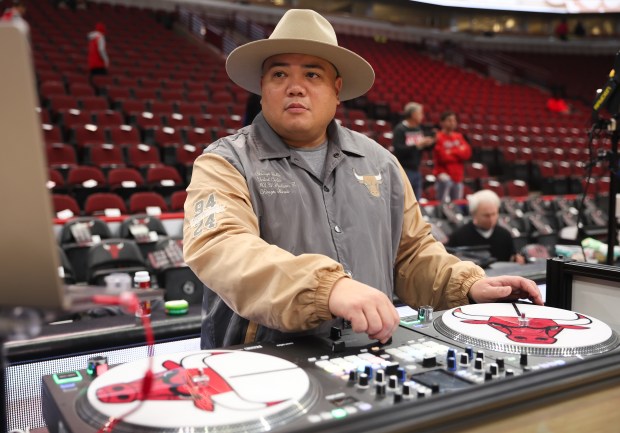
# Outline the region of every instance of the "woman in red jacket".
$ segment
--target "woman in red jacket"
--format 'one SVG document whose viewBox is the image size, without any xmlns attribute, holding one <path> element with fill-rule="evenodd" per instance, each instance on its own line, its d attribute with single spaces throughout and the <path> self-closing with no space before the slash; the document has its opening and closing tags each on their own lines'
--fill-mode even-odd
<svg viewBox="0 0 620 433">
<path fill-rule="evenodd" d="M 448 111 L 443 113 L 440 118 L 441 131 L 436 134 L 436 144 L 434 150 L 434 174 L 436 178 L 436 200 L 449 201 L 463 198 L 464 162 L 470 159 L 472 153 L 471 148 L 461 133 L 455 131 L 458 124 L 455 112 Z"/>
</svg>

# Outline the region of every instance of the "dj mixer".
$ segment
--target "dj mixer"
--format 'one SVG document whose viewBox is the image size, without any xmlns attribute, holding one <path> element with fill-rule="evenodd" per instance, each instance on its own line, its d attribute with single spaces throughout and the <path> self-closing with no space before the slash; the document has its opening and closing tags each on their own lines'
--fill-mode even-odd
<svg viewBox="0 0 620 433">
<path fill-rule="evenodd" d="M 333 328 L 329 336 L 304 338 L 285 343 L 247 345 L 227 349 L 180 353 L 136 361 L 109 368 L 103 359 L 93 359 L 85 369 L 43 377 L 42 398 L 43 415 L 51 433 L 82 433 L 102 431 L 127 432 L 246 432 L 345 431 L 352 421 L 369 420 L 387 411 L 414 412 L 416 406 L 431 405 L 452 396 L 465 395 L 475 399 L 475 392 L 498 382 L 517 384 L 525 377 L 580 362 L 597 355 L 618 351 L 620 341 L 615 331 L 595 318 L 570 311 L 521 303 L 467 305 L 442 312 L 433 312 L 431 307 L 421 307 L 418 315 L 401 319 L 401 326 L 386 345 L 349 330 Z M 150 387 L 144 387 L 145 375 L 149 377 Z M 359 431 L 372 430 L 368 425 Z"/>
</svg>

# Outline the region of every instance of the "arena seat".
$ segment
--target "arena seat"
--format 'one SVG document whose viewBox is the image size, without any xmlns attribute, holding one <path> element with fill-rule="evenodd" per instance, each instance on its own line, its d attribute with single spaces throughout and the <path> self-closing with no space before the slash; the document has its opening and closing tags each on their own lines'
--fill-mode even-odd
<svg viewBox="0 0 620 433">
<path fill-rule="evenodd" d="M 118 210 L 122 214 L 127 214 L 127 208 L 123 199 L 120 195 L 113 193 L 96 193 L 88 196 L 86 199 L 83 207 L 85 215 L 103 215 L 109 210 Z"/>
<path fill-rule="evenodd" d="M 185 188 L 185 184 L 176 168 L 169 166 L 157 166 L 148 168 L 146 174 L 146 183 L 149 188 L 165 197 L 169 197 L 174 192 Z"/>
<path fill-rule="evenodd" d="M 127 167 L 111 168 L 107 174 L 108 184 L 110 191 L 119 195 L 126 201 L 135 192 L 143 191 L 146 189 L 144 177 L 137 169 Z"/>
<path fill-rule="evenodd" d="M 187 191 L 183 190 L 179 190 L 181 191 L 176 191 L 171 195 L 170 200 L 170 211 L 175 212 L 184 212 L 184 204 L 187 197 Z"/>
<path fill-rule="evenodd" d="M 92 245 L 103 239 L 107 239 L 111 237 L 110 229 L 104 221 L 95 217 L 79 217 L 71 220 L 64 224 L 61 230 L 60 237 L 60 245 L 67 256 L 71 264 L 74 271 L 75 278 L 77 282 L 85 282 L 87 277 L 86 273 L 88 262 L 88 251 Z"/>
<path fill-rule="evenodd" d="M 82 206 L 84 206 L 87 197 L 92 194 L 100 192 L 105 192 L 108 190 L 107 183 L 105 176 L 101 169 L 97 167 L 79 165 L 69 170 L 67 177 L 66 184 L 77 201 Z"/>
<path fill-rule="evenodd" d="M 182 248 L 182 240 L 170 239 L 161 239 L 156 245 L 154 251 L 150 252 L 147 257 L 150 265 L 154 271 L 160 287 L 165 288 L 164 296 L 166 300 L 176 300 L 183 299 L 194 305 L 200 305 L 202 301 L 203 289 L 204 285 L 184 262 Z"/>
<path fill-rule="evenodd" d="M 162 212 L 168 212 L 168 205 L 165 199 L 159 193 L 147 191 L 148 192 L 137 192 L 131 195 L 129 199 L 129 210 L 131 214 L 137 214 L 150 213 L 148 208 L 158 208 Z"/>
<path fill-rule="evenodd" d="M 62 143 L 54 143 L 52 144 L 46 144 L 46 150 L 47 164 L 49 168 L 60 170 L 65 175 L 72 168 L 78 165 L 77 155 L 74 148 L 72 146 Z"/>
<path fill-rule="evenodd" d="M 147 264 L 136 242 L 129 239 L 107 239 L 90 247 L 88 252 L 87 279 L 87 283 L 95 285 L 105 285 L 105 277 L 113 273 L 125 273 L 132 276 L 139 271 L 149 271 Z"/>
<path fill-rule="evenodd" d="M 75 216 L 81 216 L 81 210 L 79 205 L 77 201 L 71 196 L 66 194 L 62 194 L 54 193 L 52 195 L 53 209 L 55 214 L 59 214 L 57 213 L 68 210 Z"/>
<path fill-rule="evenodd" d="M 154 251 L 157 242 L 168 237 L 168 234 L 161 220 L 155 216 L 144 214 L 136 214 L 125 219 L 121 224 L 119 230 L 119 237 L 126 239 L 132 239 L 137 243 L 144 258 L 147 258 L 148 253 Z"/>
<path fill-rule="evenodd" d="M 120 168 L 126 166 L 126 161 L 120 146 L 108 143 L 102 144 L 89 146 L 84 150 L 85 160 L 88 163 L 98 167 L 106 172 L 113 168 Z"/>
</svg>

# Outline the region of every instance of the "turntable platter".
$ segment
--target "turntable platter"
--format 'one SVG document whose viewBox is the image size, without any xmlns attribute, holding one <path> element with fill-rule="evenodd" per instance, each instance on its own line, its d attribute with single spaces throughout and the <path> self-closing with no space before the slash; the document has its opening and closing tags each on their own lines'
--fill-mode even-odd
<svg viewBox="0 0 620 433">
<path fill-rule="evenodd" d="M 618 336 L 609 326 L 597 319 L 575 312 L 544 306 L 530 304 L 506 303 L 497 303 L 493 304 L 473 304 L 455 308 L 446 312 L 434 322 L 435 329 L 445 336 L 470 345 L 507 353 L 527 353 L 532 355 L 565 357 L 601 353 L 611 350 L 619 345 Z"/>
<path fill-rule="evenodd" d="M 294 419 L 306 411 L 316 400 L 318 392 L 306 373 L 292 362 L 270 355 L 245 351 L 212 350 L 154 357 L 154 375 L 152 390 L 143 399 L 141 386 L 144 375 L 148 368 L 148 360 L 142 360 L 121 365 L 96 378 L 77 402 L 78 414 L 82 419 L 95 427 L 101 427 L 113 418 L 123 417 L 121 422 L 114 427 L 114 431 L 137 432 L 141 431 L 158 432 L 199 431 L 244 432 L 265 431 Z"/>
</svg>

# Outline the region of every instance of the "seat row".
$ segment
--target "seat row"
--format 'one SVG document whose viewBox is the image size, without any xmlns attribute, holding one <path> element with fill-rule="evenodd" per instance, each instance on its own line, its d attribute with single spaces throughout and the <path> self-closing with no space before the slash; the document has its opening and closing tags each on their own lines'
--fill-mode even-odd
<svg viewBox="0 0 620 433">
<path fill-rule="evenodd" d="M 186 196 L 186 191 L 175 191 L 167 201 L 160 193 L 149 191 L 131 193 L 126 200 L 119 194 L 107 192 L 92 193 L 86 196 L 83 208 L 73 196 L 66 194 L 52 194 L 53 211 L 58 219 L 65 220 L 77 216 L 106 216 L 115 217 L 147 213 L 151 215 L 158 215 L 168 212 L 182 212 Z"/>
<path fill-rule="evenodd" d="M 169 236 L 165 226 L 157 217 L 143 214 L 125 218 L 122 222 L 115 237 L 107 224 L 97 217 L 79 217 L 66 222 L 61 229 L 59 237 L 59 251 L 63 270 L 62 277 L 67 284 L 86 283 L 93 285 L 107 285 L 106 279 L 112 274 L 128 274 L 130 278 L 140 271 L 147 271 L 151 275 L 151 287 L 164 289 L 164 300 L 175 300 L 184 299 L 191 304 L 200 304 L 202 300 L 203 286 L 200 281 L 184 262 L 182 250 L 182 240 Z"/>
</svg>

